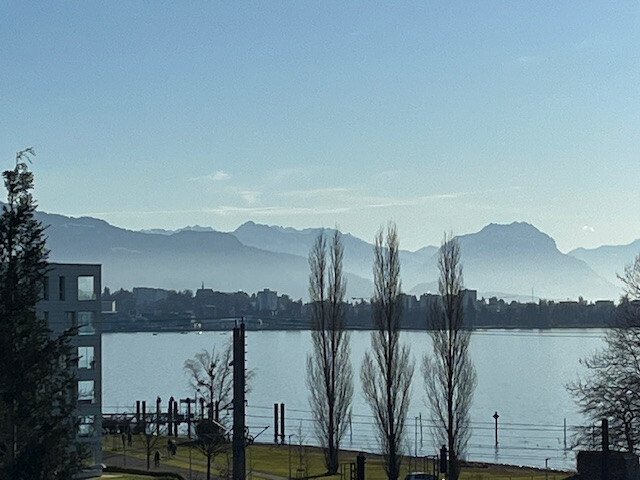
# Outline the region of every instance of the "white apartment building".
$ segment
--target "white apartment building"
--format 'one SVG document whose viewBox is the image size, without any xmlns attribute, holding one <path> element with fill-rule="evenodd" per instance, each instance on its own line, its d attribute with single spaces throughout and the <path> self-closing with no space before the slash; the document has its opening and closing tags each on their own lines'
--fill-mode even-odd
<svg viewBox="0 0 640 480">
<path fill-rule="evenodd" d="M 78 334 L 71 340 L 78 356 L 77 371 L 77 408 L 76 413 L 80 421 L 77 434 L 80 441 L 86 444 L 90 453 L 89 466 L 102 463 L 101 445 L 102 437 L 101 412 L 102 399 L 101 348 L 101 266 L 96 264 L 71 264 L 51 263 L 45 283 L 43 297 L 36 307 L 37 313 L 46 319 L 55 336 L 72 326 L 79 326 Z"/>
</svg>

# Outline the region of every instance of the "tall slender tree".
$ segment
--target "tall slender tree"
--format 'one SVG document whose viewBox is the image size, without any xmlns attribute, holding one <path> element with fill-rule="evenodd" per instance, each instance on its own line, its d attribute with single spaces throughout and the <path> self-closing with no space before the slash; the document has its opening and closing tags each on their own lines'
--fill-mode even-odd
<svg viewBox="0 0 640 480">
<path fill-rule="evenodd" d="M 325 464 L 329 475 L 338 472 L 340 443 L 346 431 L 353 393 L 353 376 L 350 358 L 350 337 L 345 328 L 344 300 L 346 288 L 346 282 L 342 272 L 343 248 L 340 236 L 340 232 L 336 229 L 331 237 L 328 255 L 325 235 L 322 231 L 316 239 L 309 255 L 310 274 L 309 279 L 309 291 L 312 309 L 312 333 L 313 353 L 307 357 L 307 383 L 310 394 L 310 404 L 315 420 L 315 433 L 325 452 Z"/>
<path fill-rule="evenodd" d="M 372 301 L 374 330 L 371 335 L 371 351 L 365 354 L 361 372 L 361 382 L 365 399 L 370 406 L 374 416 L 378 439 L 385 461 L 385 470 L 389 480 L 398 480 L 401 463 L 401 450 L 404 439 L 404 431 L 410 396 L 410 388 L 414 370 L 414 363 L 410 358 L 409 346 L 400 343 L 400 324 L 402 309 L 400 298 L 401 288 L 398 233 L 395 224 L 389 223 L 386 232 L 386 239 L 382 227 L 376 236 L 374 250 L 374 294 Z"/>
<path fill-rule="evenodd" d="M 34 153 L 31 148 L 17 153 L 15 168 L 3 172 L 4 182 L 7 192 L 7 203 L 3 205 L 0 215 L 0 478 L 25 479 L 69 479 L 82 467 L 83 451 L 76 439 L 78 421 L 74 414 L 77 392 L 74 366 L 78 358 L 69 342 L 74 332 L 70 330 L 57 337 L 53 337 L 45 319 L 36 315 L 36 304 L 42 292 L 47 269 L 47 250 L 45 244 L 44 227 L 34 218 L 36 204 L 32 196 L 33 176 L 26 163 Z"/>
<path fill-rule="evenodd" d="M 457 480 L 459 476 L 459 456 L 465 449 L 470 436 L 469 417 L 476 381 L 476 372 L 469 355 L 470 333 L 464 326 L 463 277 L 459 242 L 450 234 L 445 234 L 438 256 L 439 280 L 439 300 L 430 306 L 428 324 L 434 352 L 425 355 L 423 362 L 423 373 L 427 396 L 431 408 L 435 436 L 438 443 L 446 444 L 448 451 L 448 479 Z"/>
</svg>

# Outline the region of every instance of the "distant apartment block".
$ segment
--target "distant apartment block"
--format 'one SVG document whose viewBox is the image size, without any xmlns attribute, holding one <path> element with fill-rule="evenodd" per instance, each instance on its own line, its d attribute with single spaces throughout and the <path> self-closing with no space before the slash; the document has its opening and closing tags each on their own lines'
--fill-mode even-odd
<svg viewBox="0 0 640 480">
<path fill-rule="evenodd" d="M 76 414 L 79 420 L 78 437 L 87 447 L 90 453 L 89 465 L 102 463 L 101 446 L 102 437 L 101 414 L 101 393 L 102 389 L 101 360 L 101 266 L 92 264 L 67 264 L 51 263 L 45 282 L 43 297 L 36 307 L 37 313 L 46 319 L 54 335 L 58 335 L 70 327 L 78 326 L 78 333 L 71 341 L 77 353 L 78 361 L 76 368 L 77 382 L 77 405 Z"/>
<path fill-rule="evenodd" d="M 133 296 L 135 300 L 135 308 L 143 308 L 156 302 L 162 300 L 166 300 L 168 295 L 167 290 L 162 289 L 158 288 L 140 287 L 134 287 L 133 290 Z"/>
<path fill-rule="evenodd" d="M 268 289 L 264 289 L 256 294 L 258 306 L 258 311 L 273 311 L 277 310 L 278 304 L 278 296 L 276 291 L 272 291 Z"/>
</svg>

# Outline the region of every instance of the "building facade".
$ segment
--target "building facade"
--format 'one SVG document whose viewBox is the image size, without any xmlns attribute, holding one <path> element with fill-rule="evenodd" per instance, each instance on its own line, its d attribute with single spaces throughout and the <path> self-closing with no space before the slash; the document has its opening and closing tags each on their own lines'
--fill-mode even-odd
<svg viewBox="0 0 640 480">
<path fill-rule="evenodd" d="M 102 463 L 101 445 L 102 437 L 101 412 L 102 408 L 101 327 L 101 266 L 94 264 L 69 264 L 51 263 L 45 281 L 43 295 L 36 307 L 37 313 L 47 320 L 48 324 L 54 335 L 58 335 L 70 327 L 78 327 L 78 331 L 71 341 L 76 351 L 78 360 L 76 368 L 77 386 L 77 405 L 76 414 L 79 420 L 78 437 L 86 446 L 89 453 L 88 464 L 93 465 Z"/>
</svg>

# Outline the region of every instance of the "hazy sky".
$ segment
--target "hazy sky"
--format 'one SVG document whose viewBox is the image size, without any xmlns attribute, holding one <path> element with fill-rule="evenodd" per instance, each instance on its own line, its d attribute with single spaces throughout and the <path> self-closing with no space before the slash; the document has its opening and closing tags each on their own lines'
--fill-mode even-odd
<svg viewBox="0 0 640 480">
<path fill-rule="evenodd" d="M 528 221 L 555 238 L 561 250 L 607 243 L 627 243 L 640 237 L 640 3 L 595 1 L 341 2 L 269 1 L 259 2 L 3 2 L 0 8 L 0 167 L 11 167 L 16 150 L 35 146 L 36 195 L 42 210 L 76 216 L 92 215 L 126 228 L 175 228 L 194 223 L 230 231 L 246 220 L 299 227 L 336 225 L 371 242 L 377 227 L 391 219 L 397 222 L 403 249 L 439 243 L 445 229 L 468 234 L 491 222 Z"/>
</svg>

